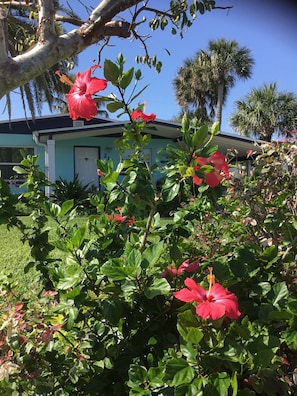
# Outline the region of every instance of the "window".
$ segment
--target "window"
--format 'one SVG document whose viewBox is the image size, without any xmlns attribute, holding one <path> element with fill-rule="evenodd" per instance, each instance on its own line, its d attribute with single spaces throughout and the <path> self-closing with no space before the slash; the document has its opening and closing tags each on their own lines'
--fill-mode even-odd
<svg viewBox="0 0 297 396">
<path fill-rule="evenodd" d="M 13 166 L 19 165 L 24 156 L 30 155 L 34 155 L 34 148 L 30 147 L 22 148 L 24 147 L 0 147 L 0 167 L 1 177 L 8 181 L 14 179 L 20 184 L 23 180 L 18 177 L 13 170 Z"/>
</svg>

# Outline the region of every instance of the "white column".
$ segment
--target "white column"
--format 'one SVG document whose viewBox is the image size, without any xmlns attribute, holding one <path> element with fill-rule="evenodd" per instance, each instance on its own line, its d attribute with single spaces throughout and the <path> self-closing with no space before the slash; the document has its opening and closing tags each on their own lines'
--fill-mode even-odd
<svg viewBox="0 0 297 396">
<path fill-rule="evenodd" d="M 47 143 L 45 151 L 45 167 L 47 178 L 49 182 L 53 183 L 56 181 L 55 160 L 55 140 L 50 139 L 46 141 L 48 142 Z M 48 185 L 45 190 L 46 196 L 50 197 L 51 195 L 51 189 Z"/>
</svg>

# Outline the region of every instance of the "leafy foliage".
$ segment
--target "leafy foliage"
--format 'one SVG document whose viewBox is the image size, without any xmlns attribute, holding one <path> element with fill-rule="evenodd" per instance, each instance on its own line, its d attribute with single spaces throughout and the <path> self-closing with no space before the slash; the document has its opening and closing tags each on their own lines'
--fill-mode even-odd
<svg viewBox="0 0 297 396">
<path fill-rule="evenodd" d="M 130 159 L 115 164 L 111 161 L 98 160 L 97 165 L 104 188 L 102 194 L 91 199 L 97 214 L 89 215 L 85 224 L 76 222 L 76 210 L 72 199 L 59 204 L 49 201 L 42 193 L 46 180 L 36 164 L 37 158 L 28 156 L 16 170 L 26 178 L 27 191 L 19 200 L 28 200 L 33 207 L 31 227 L 26 225 L 16 216 L 8 187 L 1 183 L 1 220 L 9 225 L 18 227 L 32 248 L 32 263 L 40 272 L 41 292 L 34 297 L 20 300 L 17 292 L 5 277 L 1 277 L 1 328 L 0 388 L 3 394 L 92 395 L 221 395 L 294 395 L 296 390 L 293 373 L 297 366 L 296 323 L 297 307 L 296 272 L 296 193 L 291 194 L 296 182 L 296 144 L 285 143 L 263 148 L 263 153 L 255 160 L 253 175 L 240 180 L 228 179 L 213 189 L 206 183 L 206 174 L 214 170 L 211 164 L 196 171 L 196 157 L 209 158 L 217 149 L 210 142 L 219 129 L 216 124 L 210 131 L 185 117 L 182 124 L 182 139 L 178 145 L 166 148 L 170 160 L 163 170 L 164 184 L 159 192 L 153 184 L 151 171 L 141 154 L 150 137 L 143 133 L 144 120 L 127 123 L 117 144 L 120 151 L 129 147 L 135 150 Z M 183 288 L 185 279 L 191 277 L 206 290 L 208 286 L 208 267 L 213 267 L 216 282 L 237 296 L 241 315 L 236 321 L 224 316 L 217 320 L 205 320 L 198 316 L 193 302 L 183 303 L 174 297 L 174 292 Z M 118 84 L 133 71 L 124 72 L 123 64 L 114 63 L 108 72 L 121 93 L 126 94 L 129 84 Z M 180 205 L 164 225 L 158 210 L 159 201 L 169 202 L 180 199 Z M 48 232 L 48 217 L 55 221 L 56 239 L 50 240 Z M 192 182 L 195 171 L 205 181 L 198 186 Z M 56 250 L 64 251 L 65 261 L 55 258 Z M 185 262 L 196 261 L 190 272 Z M 217 202 L 225 210 L 216 212 Z M 129 106 L 123 107 L 131 114 Z"/>
<path fill-rule="evenodd" d="M 71 182 L 61 178 L 54 183 L 53 188 L 53 192 L 52 197 L 55 203 L 62 205 L 64 201 L 73 200 L 74 205 L 78 208 L 82 209 L 82 210 L 88 206 L 88 200 L 90 191 L 91 193 L 91 188 L 90 184 L 83 184 L 80 180 L 78 174 L 76 174 Z"/>
</svg>

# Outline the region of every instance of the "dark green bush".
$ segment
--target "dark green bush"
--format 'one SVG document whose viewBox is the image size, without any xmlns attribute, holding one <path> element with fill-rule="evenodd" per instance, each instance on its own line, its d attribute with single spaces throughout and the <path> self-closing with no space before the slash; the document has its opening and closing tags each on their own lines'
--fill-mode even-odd
<svg viewBox="0 0 297 396">
<path fill-rule="evenodd" d="M 67 181 L 66 179 L 60 178 L 56 182 L 53 186 L 53 192 L 52 197 L 54 202 L 60 205 L 65 201 L 69 200 L 73 200 L 75 208 L 76 206 L 79 212 L 86 212 L 92 207 L 89 203 L 89 197 L 92 192 L 92 189 L 90 183 L 84 184 L 79 180 L 78 174 L 75 174 L 73 181 Z"/>
</svg>

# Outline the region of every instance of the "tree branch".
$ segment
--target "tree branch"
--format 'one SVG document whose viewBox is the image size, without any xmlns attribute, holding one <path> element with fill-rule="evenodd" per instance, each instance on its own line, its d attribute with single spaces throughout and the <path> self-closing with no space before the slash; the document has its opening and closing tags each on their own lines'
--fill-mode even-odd
<svg viewBox="0 0 297 396">
<path fill-rule="evenodd" d="M 144 39 L 136 30 L 140 23 L 136 20 L 141 12 L 155 12 L 157 17 L 161 15 L 175 23 L 171 16 L 178 16 L 180 12 L 187 21 L 188 7 L 194 0 L 183 1 L 175 6 L 175 2 L 167 2 L 174 5 L 166 11 L 158 10 L 154 8 L 148 7 L 150 0 L 95 0 L 94 10 L 85 8 L 90 13 L 87 21 L 83 22 L 80 17 L 60 15 L 56 14 L 57 0 L 0 0 L 0 98 L 38 76 L 58 62 L 76 55 L 98 41 L 108 42 L 109 37 L 115 36 L 125 38 L 129 38 L 132 34 L 144 44 L 147 58 L 149 59 Z M 20 24 L 25 7 L 31 10 L 38 11 L 38 28 L 36 33 L 38 41 L 33 48 L 15 57 L 8 53 L 7 15 L 4 8 L 17 10 L 23 8 L 17 15 L 10 15 L 16 19 L 20 16 Z M 73 30 L 58 37 L 55 30 L 55 21 L 66 22 L 78 27 Z M 126 10 L 131 10 L 131 21 L 127 22 L 113 19 Z M 177 25 L 182 31 L 183 22 Z M 164 7 L 165 2 L 161 2 L 160 8 Z M 230 7 L 215 7 L 225 9 Z M 139 11 L 137 5 L 141 3 Z M 83 1 L 77 0 L 83 5 Z"/>
<path fill-rule="evenodd" d="M 39 15 L 39 24 L 37 32 L 37 36 L 39 40 L 39 41 L 44 42 L 51 39 L 52 36 L 55 36 L 54 18 L 55 14 L 54 2 L 52 1 L 48 1 L 40 0 L 38 1 Z"/>
<path fill-rule="evenodd" d="M 0 0 L 1 5 L 4 5 L 10 7 L 29 7 L 36 6 L 36 2 L 34 1 L 16 1 L 18 0 L 12 1 L 14 0 L 8 1 L 4 0 Z"/>
<path fill-rule="evenodd" d="M 0 76 L 6 76 L 0 80 L 0 92 L 1 98 L 7 93 L 16 88 L 23 85 L 27 82 L 39 75 L 44 71 L 59 61 L 73 56 L 81 52 L 91 45 L 103 39 L 107 36 L 115 36 L 125 38 L 130 37 L 130 25 L 128 22 L 116 21 L 111 21 L 101 28 L 92 32 L 94 33 L 86 38 L 81 36 L 79 29 L 76 29 L 68 33 L 54 39 L 44 41 L 40 40 L 33 48 L 25 53 L 12 58 L 8 58 L 0 63 Z"/>
<path fill-rule="evenodd" d="M 7 15 L 3 8 L 0 7 L 0 62 L 2 62 L 6 60 L 8 56 L 8 34 L 7 19 Z"/>
<path fill-rule="evenodd" d="M 81 34 L 85 37 L 93 32 L 93 30 L 100 26 L 104 25 L 108 21 L 109 21 L 116 15 L 122 11 L 131 7 L 143 1 L 144 0 L 124 0 L 126 1 L 118 0 L 102 0 L 99 6 L 94 9 L 90 16 L 88 20 L 81 28 Z"/>
<path fill-rule="evenodd" d="M 83 21 L 80 19 L 74 17 L 61 15 L 57 14 L 56 13 L 55 20 L 59 22 L 67 23 L 71 24 L 75 26 L 79 26 L 79 27 L 83 25 L 84 21 Z"/>
</svg>

